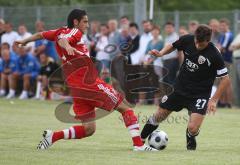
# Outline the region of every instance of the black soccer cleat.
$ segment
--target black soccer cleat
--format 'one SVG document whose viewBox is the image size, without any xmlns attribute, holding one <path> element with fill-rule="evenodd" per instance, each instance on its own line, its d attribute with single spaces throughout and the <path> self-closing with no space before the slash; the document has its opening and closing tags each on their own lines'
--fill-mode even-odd
<svg viewBox="0 0 240 165">
<path fill-rule="evenodd" d="M 187 146 L 187 150 L 196 150 L 197 144 L 195 136 L 190 135 L 187 129 L 186 134 L 186 139 L 187 143 L 186 148 Z"/>
</svg>

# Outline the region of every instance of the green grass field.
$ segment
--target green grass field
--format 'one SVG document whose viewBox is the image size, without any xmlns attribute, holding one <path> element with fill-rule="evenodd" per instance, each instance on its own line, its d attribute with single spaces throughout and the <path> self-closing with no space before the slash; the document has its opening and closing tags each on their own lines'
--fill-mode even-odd
<svg viewBox="0 0 240 165">
<path fill-rule="evenodd" d="M 168 120 L 161 124 L 161 129 L 168 133 L 169 139 L 169 143 L 166 149 L 162 151 L 154 153 L 144 152 L 132 152 L 131 141 L 128 133 L 120 119 L 120 115 L 116 112 L 104 118 L 97 121 L 97 130 L 94 136 L 85 139 L 79 140 L 60 141 L 53 146 L 49 150 L 43 151 L 37 151 L 36 147 L 41 138 L 42 131 L 47 128 L 56 130 L 67 128 L 72 125 L 59 122 L 54 115 L 54 110 L 59 102 L 39 101 L 22 101 L 16 100 L 10 101 L 2 99 L 0 101 L 0 165 L 14 164 L 45 165 L 61 164 L 72 165 L 78 164 L 85 165 L 101 164 L 102 165 L 110 165 L 121 164 L 126 165 L 130 164 L 139 165 L 148 165 L 161 164 L 166 165 L 170 164 L 187 165 L 197 164 L 202 165 L 240 165 L 240 109 L 234 109 L 230 110 L 224 109 L 220 109 L 215 116 L 207 116 L 200 133 L 198 137 L 198 150 L 194 152 L 186 151 L 185 144 L 185 134 L 187 114 L 185 110 L 179 113 L 173 113 Z M 141 126 L 146 120 L 147 116 L 151 115 L 156 108 L 155 106 L 140 106 L 135 108 L 135 111 L 139 116 Z"/>
</svg>

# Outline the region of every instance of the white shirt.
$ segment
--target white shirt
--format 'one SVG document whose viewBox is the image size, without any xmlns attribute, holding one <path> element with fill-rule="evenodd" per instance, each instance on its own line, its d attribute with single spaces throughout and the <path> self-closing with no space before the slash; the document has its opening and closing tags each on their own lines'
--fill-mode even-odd
<svg viewBox="0 0 240 165">
<path fill-rule="evenodd" d="M 149 31 L 149 33 L 143 33 L 140 38 L 139 45 L 139 49 L 135 52 L 131 54 L 131 61 L 133 65 L 136 65 L 141 63 L 144 59 L 144 57 L 146 52 L 147 46 L 150 40 L 151 41 L 153 39 L 152 35 Z"/>
<path fill-rule="evenodd" d="M 166 37 L 164 41 L 164 46 L 174 43 L 175 41 L 179 39 L 179 37 L 177 33 L 175 32 L 173 32 L 173 33 L 167 36 Z M 167 54 L 161 58 L 163 58 L 163 60 L 168 60 L 174 58 L 176 58 L 178 55 L 177 50 L 176 50 L 172 52 L 168 54 Z"/>
<path fill-rule="evenodd" d="M 31 36 L 33 34 L 31 33 L 27 32 L 22 35 L 18 34 L 20 35 L 18 37 L 17 40 L 22 40 Z M 30 42 L 25 46 L 30 47 L 31 47 L 31 48 L 30 52 L 33 53 L 35 45 L 35 43 L 34 42 Z"/>
<path fill-rule="evenodd" d="M 108 44 L 108 37 L 106 36 L 101 36 L 98 41 L 96 47 L 96 48 L 100 50 L 97 52 L 96 59 L 99 60 L 110 60 L 110 55 L 104 51 L 104 49 Z"/>
<path fill-rule="evenodd" d="M 7 34 L 7 32 L 3 34 L 1 40 L 1 44 L 4 43 L 8 43 L 10 46 L 10 50 L 12 50 L 13 43 L 17 40 L 19 36 L 17 32 L 13 31 L 9 32 Z"/>
</svg>

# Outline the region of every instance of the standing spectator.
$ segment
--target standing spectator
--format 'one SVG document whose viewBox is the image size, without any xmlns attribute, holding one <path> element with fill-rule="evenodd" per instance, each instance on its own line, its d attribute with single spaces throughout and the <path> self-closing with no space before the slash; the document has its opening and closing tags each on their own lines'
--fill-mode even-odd
<svg viewBox="0 0 240 165">
<path fill-rule="evenodd" d="M 11 23 L 7 22 L 6 21 L 4 28 L 5 26 L 5 32 L 2 36 L 1 41 L 1 43 L 5 43 L 5 42 L 9 44 L 10 46 L 10 50 L 12 50 L 14 41 L 15 41 L 17 40 L 19 36 L 17 32 L 13 31 L 13 28 Z"/>
<path fill-rule="evenodd" d="M 57 53 L 54 47 L 54 43 L 51 41 L 47 41 L 49 40 L 41 39 L 43 40 L 39 40 L 35 41 L 35 49 L 34 54 L 36 57 L 40 57 L 38 56 L 42 53 L 48 54 L 47 55 L 50 57 L 55 61 L 59 61 Z M 35 25 L 36 30 L 37 32 L 41 32 L 45 30 L 45 27 L 44 22 L 40 21 L 37 21 Z"/>
<path fill-rule="evenodd" d="M 160 29 L 158 26 L 154 26 L 151 31 L 153 38 L 147 45 L 147 50 L 146 48 L 145 56 L 143 64 L 147 67 L 147 65 L 154 65 L 154 71 L 156 75 L 157 75 L 159 80 L 162 78 L 162 70 L 163 64 L 161 56 L 160 58 L 158 58 L 154 57 L 148 54 L 148 52 L 154 49 L 158 50 L 159 52 L 163 47 L 163 42 L 160 38 Z M 141 93 L 140 91 L 139 98 L 139 104 L 144 104 L 146 95 L 145 93 Z M 159 94 L 157 93 L 155 93 L 154 102 L 155 105 L 158 105 L 159 103 Z"/>
<path fill-rule="evenodd" d="M 163 61 L 164 67 L 165 68 L 168 70 L 168 74 L 165 76 L 163 81 L 172 85 L 175 83 L 176 75 L 177 77 L 177 72 L 179 67 L 179 63 L 178 54 L 177 50 L 175 50 L 163 57 Z M 169 45 L 175 42 L 179 37 L 175 30 L 175 27 L 173 22 L 169 21 L 170 22 L 166 22 L 165 27 L 165 31 L 166 35 L 164 41 L 164 45 Z"/>
<path fill-rule="evenodd" d="M 106 24 L 102 24 L 100 27 L 100 36 L 96 46 L 97 56 L 96 54 L 96 59 L 100 61 L 101 61 L 103 68 L 101 70 L 106 68 L 109 69 L 110 67 L 110 57 L 109 52 L 108 54 L 105 50 L 105 48 L 108 44 L 108 38 L 109 30 L 107 25 Z"/>
<path fill-rule="evenodd" d="M 37 77 L 40 70 L 40 65 L 36 57 L 35 57 L 28 53 L 25 47 L 20 47 L 18 51 L 19 55 L 18 65 L 18 69 L 15 73 L 15 79 L 16 81 L 14 82 L 16 85 L 17 81 L 18 77 L 19 78 L 23 80 L 23 90 L 20 96 L 19 95 L 19 99 L 28 99 L 28 95 L 30 90 L 31 82 L 33 82 Z"/>
<path fill-rule="evenodd" d="M 134 54 L 139 48 L 139 44 L 140 38 L 138 25 L 137 24 L 132 22 L 131 24 L 130 22 L 129 29 L 129 35 L 131 38 L 131 44 L 130 42 L 131 48 L 129 52 L 128 61 L 129 64 L 132 64 Z"/>
<path fill-rule="evenodd" d="M 90 45 L 89 50 L 90 48 L 90 54 L 92 57 L 96 57 L 96 45 L 100 35 L 99 31 L 100 23 L 97 21 L 92 21 L 90 24 L 90 34 L 88 36 L 90 41 Z"/>
<path fill-rule="evenodd" d="M 49 58 L 46 54 L 42 53 L 41 55 L 40 53 L 40 61 L 41 67 L 39 75 L 37 78 L 37 86 L 36 93 L 34 98 L 36 99 L 40 99 L 45 100 L 47 98 L 48 94 L 48 79 L 54 71 L 56 71 L 59 67 L 60 66 Z"/>
<path fill-rule="evenodd" d="M 113 19 L 112 19 L 108 21 L 109 33 L 109 43 L 110 45 L 114 45 L 115 46 L 115 50 L 111 52 L 109 52 L 110 54 L 111 59 L 112 59 L 117 55 L 119 54 L 119 49 L 118 49 L 120 42 L 120 34 L 118 30 L 117 31 L 118 25 L 118 24 L 117 20 Z"/>
<path fill-rule="evenodd" d="M 194 34 L 199 24 L 199 22 L 195 20 L 191 20 L 190 22 L 189 20 L 188 26 L 188 30 L 190 34 Z"/>
<path fill-rule="evenodd" d="M 7 88 L 8 86 L 9 88 L 9 92 L 6 98 L 8 99 L 12 98 L 15 94 L 15 86 L 14 86 L 12 74 L 17 71 L 17 60 L 15 57 L 11 56 L 10 51 L 10 47 L 8 43 L 2 43 L 7 46 L 1 46 L 1 50 L 2 62 L 0 65 L 1 82 L 0 93 L 0 97 L 5 96 Z"/>
<path fill-rule="evenodd" d="M 129 16 L 122 16 L 119 21 L 119 27 L 120 25 L 119 32 L 123 31 L 122 30 L 122 28 L 129 27 L 130 21 L 128 17 Z"/>
<path fill-rule="evenodd" d="M 153 38 L 151 33 L 150 33 L 152 29 L 152 25 L 150 21 L 149 20 L 145 20 L 142 22 L 143 32 L 140 37 L 140 43 L 138 53 L 137 51 L 135 57 L 134 55 L 135 60 L 133 61 L 136 61 L 132 64 L 139 64 L 143 62 L 147 47 L 147 45 L 152 39 Z"/>
<path fill-rule="evenodd" d="M 1 40 L 2 36 L 5 32 L 5 26 L 4 28 L 5 24 L 5 21 L 2 19 L 0 19 L 0 43 L 2 43 Z"/>
<path fill-rule="evenodd" d="M 229 46 L 230 46 L 233 40 L 233 35 L 231 31 L 230 30 L 230 22 L 228 19 L 224 18 L 220 20 L 220 30 L 221 34 L 219 44 L 218 46 L 223 56 L 224 61 L 227 68 L 229 72 L 231 71 L 232 59 L 232 52 L 233 51 L 229 50 Z M 227 88 L 225 92 L 223 94 L 219 102 L 219 106 L 226 107 L 224 106 L 231 108 L 232 104 L 233 95 L 232 90 L 232 85 L 230 84 Z"/>
<path fill-rule="evenodd" d="M 211 42 L 215 44 L 216 46 L 218 43 L 220 38 L 219 25 L 219 21 L 216 19 L 212 19 L 209 21 L 209 25 L 212 30 L 212 35 Z"/>
<path fill-rule="evenodd" d="M 19 35 L 18 40 L 22 40 L 32 35 L 29 31 L 28 33 L 27 27 L 23 24 L 19 25 L 18 29 L 18 33 Z M 28 49 L 27 51 L 31 53 L 33 53 L 34 47 L 34 42 L 31 42 L 26 45 Z"/>
<path fill-rule="evenodd" d="M 179 36 L 182 36 L 188 34 L 190 33 L 188 32 L 186 27 L 184 26 L 180 26 L 179 29 Z"/>
</svg>

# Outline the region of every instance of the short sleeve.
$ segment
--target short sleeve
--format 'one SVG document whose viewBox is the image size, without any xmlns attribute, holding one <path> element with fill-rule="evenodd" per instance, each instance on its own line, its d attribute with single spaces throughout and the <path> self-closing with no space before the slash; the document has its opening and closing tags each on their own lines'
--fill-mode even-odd
<svg viewBox="0 0 240 165">
<path fill-rule="evenodd" d="M 56 39 L 55 40 L 56 36 L 57 29 L 53 30 L 51 30 L 42 32 L 42 34 L 43 38 L 47 40 L 53 41 L 57 40 Z"/>
<path fill-rule="evenodd" d="M 70 32 L 65 34 L 61 33 L 58 35 L 58 39 L 66 38 L 68 40 L 69 44 L 75 44 L 81 40 L 82 36 L 82 32 L 75 28 L 73 28 L 73 29 L 69 31 Z"/>
<path fill-rule="evenodd" d="M 179 39 L 172 43 L 172 46 L 178 50 L 183 50 L 185 45 L 186 45 L 186 41 L 187 42 L 190 37 L 191 39 L 191 35 L 183 35 L 185 36 L 181 36 Z"/>
<path fill-rule="evenodd" d="M 216 77 L 222 77 L 228 74 L 228 70 L 225 65 L 224 62 L 223 58 L 221 54 L 218 50 L 216 50 L 217 52 L 215 56 L 214 63 L 214 67 L 216 70 Z"/>
</svg>

